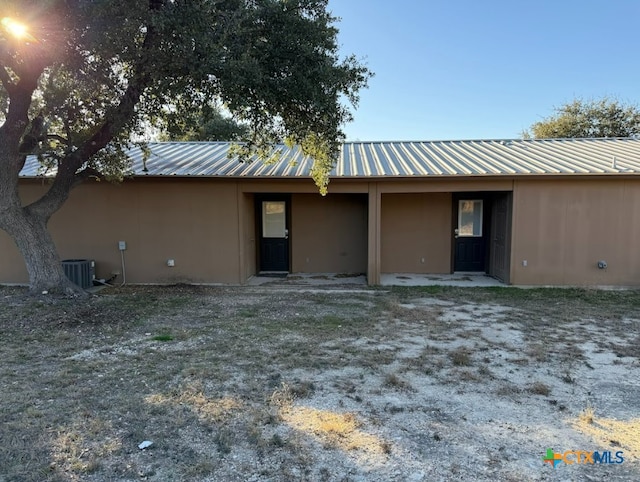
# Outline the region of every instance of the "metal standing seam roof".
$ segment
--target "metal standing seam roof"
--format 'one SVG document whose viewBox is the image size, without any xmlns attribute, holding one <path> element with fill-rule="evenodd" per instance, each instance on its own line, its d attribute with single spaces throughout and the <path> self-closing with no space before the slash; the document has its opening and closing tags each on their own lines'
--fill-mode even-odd
<svg viewBox="0 0 640 482">
<path fill-rule="evenodd" d="M 617 175 L 640 174 L 640 138 L 607 138 L 601 139 L 494 140 L 438 141 L 414 142 L 349 142 L 344 144 L 340 157 L 331 174 L 331 178 L 425 178 L 471 176 L 567 175 Z M 169 176 L 186 177 L 292 178 L 308 177 L 313 162 L 296 147 L 275 146 L 280 160 L 272 163 L 259 162 L 242 162 L 227 156 L 230 143 L 222 142 L 153 142 L 148 145 L 150 155 L 143 165 L 143 150 L 135 146 L 128 152 L 135 176 L 165 177 Z M 36 157 L 29 157 L 21 173 L 21 177 L 35 177 L 42 175 Z"/>
</svg>

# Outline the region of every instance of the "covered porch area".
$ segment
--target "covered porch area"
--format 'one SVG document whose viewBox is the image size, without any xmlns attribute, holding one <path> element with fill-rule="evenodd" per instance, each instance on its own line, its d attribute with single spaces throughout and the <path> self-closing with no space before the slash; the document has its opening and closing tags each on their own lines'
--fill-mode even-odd
<svg viewBox="0 0 640 482">
<path fill-rule="evenodd" d="M 369 230 L 368 283 L 374 285 L 451 285 L 456 286 L 510 284 L 513 189 L 512 180 L 476 180 L 462 181 L 432 180 L 428 182 L 379 182 L 369 192 Z"/>
</svg>

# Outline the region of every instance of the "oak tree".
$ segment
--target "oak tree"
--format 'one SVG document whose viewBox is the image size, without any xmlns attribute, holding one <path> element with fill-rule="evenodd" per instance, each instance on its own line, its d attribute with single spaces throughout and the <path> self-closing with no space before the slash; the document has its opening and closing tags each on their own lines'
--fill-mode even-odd
<svg viewBox="0 0 640 482">
<path fill-rule="evenodd" d="M 47 224 L 52 215 L 63 206 L 74 186 L 93 178 L 121 179 L 130 167 L 125 152 L 133 137 L 168 114 L 188 116 L 208 102 L 218 102 L 248 128 L 245 141 L 234 152 L 243 157 L 265 154 L 272 143 L 283 140 L 297 145 L 315 160 L 311 173 L 321 192 L 326 191 L 329 173 L 343 139 L 342 125 L 351 119 L 350 105 L 357 105 L 359 89 L 364 88 L 371 73 L 353 56 L 342 58 L 338 54 L 336 20 L 328 10 L 327 0 L 3 0 L 0 7 L 0 227 L 12 237 L 24 258 L 32 291 L 56 290 L 72 294 L 79 290 L 66 279 Z M 53 176 L 45 195 L 25 206 L 20 202 L 18 178 L 27 155 L 35 155 Z"/>
<path fill-rule="evenodd" d="M 589 138 L 612 137 L 629 137 L 640 133 L 640 111 L 637 106 L 606 98 L 587 101 L 576 99 L 560 107 L 555 108 L 555 114 L 539 122 L 534 123 L 530 128 L 531 133 L 525 132 L 524 137 L 545 138 Z"/>
<path fill-rule="evenodd" d="M 248 136 L 249 130 L 247 125 L 236 121 L 233 117 L 226 115 L 219 106 L 206 104 L 202 109 L 177 112 L 168 112 L 162 122 L 162 132 L 158 137 L 163 141 L 240 141 Z"/>
</svg>

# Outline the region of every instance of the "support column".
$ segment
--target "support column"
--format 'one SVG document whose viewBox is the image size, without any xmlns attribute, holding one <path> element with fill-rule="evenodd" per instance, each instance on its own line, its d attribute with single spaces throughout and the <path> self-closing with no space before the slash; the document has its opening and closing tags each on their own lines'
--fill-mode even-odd
<svg viewBox="0 0 640 482">
<path fill-rule="evenodd" d="M 379 191 L 378 183 L 369 183 L 368 210 L 368 251 L 367 274 L 367 281 L 369 285 L 380 285 L 380 271 L 381 267 L 380 258 L 381 199 L 381 195 Z"/>
<path fill-rule="evenodd" d="M 236 181 L 236 205 L 238 210 L 238 214 L 237 218 L 238 222 L 238 248 L 239 252 L 238 273 L 238 283 L 242 285 L 247 284 L 246 272 L 246 248 L 247 244 L 245 238 L 245 225 L 246 221 L 245 216 L 245 203 L 244 194 L 240 187 L 240 183 Z"/>
<path fill-rule="evenodd" d="M 519 239 L 517 237 L 518 230 L 516 224 L 518 220 L 517 213 L 519 205 L 519 199 L 518 184 L 514 179 L 512 182 L 512 195 L 509 215 L 510 217 L 508 225 L 509 261 L 509 277 L 508 284 L 513 285 L 518 284 L 516 277 L 516 268 L 518 260 L 516 260 L 516 249 L 513 248 L 518 246 Z"/>
</svg>

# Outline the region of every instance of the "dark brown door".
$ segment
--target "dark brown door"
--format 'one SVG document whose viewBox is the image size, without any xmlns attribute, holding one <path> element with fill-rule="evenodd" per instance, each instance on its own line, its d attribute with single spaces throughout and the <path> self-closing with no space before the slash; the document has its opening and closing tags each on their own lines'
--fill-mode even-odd
<svg viewBox="0 0 640 482">
<path fill-rule="evenodd" d="M 280 200 L 265 200 L 259 201 L 260 217 L 260 271 L 265 272 L 289 272 L 289 238 L 287 201 L 283 199 Z"/>
<path fill-rule="evenodd" d="M 455 236 L 454 249 L 454 271 L 481 272 L 485 272 L 486 246 L 486 242 L 484 220 L 484 211 L 485 203 L 484 199 L 477 199 L 470 198 L 456 200 L 455 205 L 457 224 L 454 235 Z"/>
<path fill-rule="evenodd" d="M 489 274 L 506 283 L 509 283 L 510 259 L 510 241 L 511 219 L 511 193 L 498 193 L 494 198 L 492 206 L 491 229 L 490 267 Z"/>
</svg>

